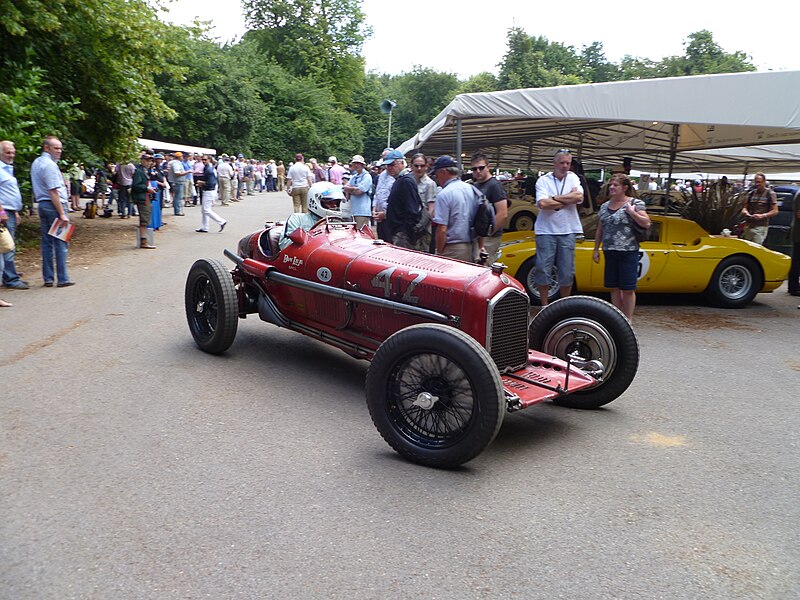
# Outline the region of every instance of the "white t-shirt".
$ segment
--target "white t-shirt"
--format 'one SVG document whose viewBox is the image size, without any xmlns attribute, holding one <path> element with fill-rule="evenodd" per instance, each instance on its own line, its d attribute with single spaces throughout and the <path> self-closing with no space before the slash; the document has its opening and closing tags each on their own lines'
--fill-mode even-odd
<svg viewBox="0 0 800 600">
<path fill-rule="evenodd" d="M 217 166 L 217 170 L 218 178 L 226 179 L 230 179 L 233 174 L 233 169 L 228 162 L 220 160 Z"/>
<path fill-rule="evenodd" d="M 311 175 L 311 172 L 305 164 L 301 162 L 295 162 L 288 171 L 287 178 L 291 180 L 291 184 L 293 188 L 309 187 L 308 179 Z"/>
<path fill-rule="evenodd" d="M 534 225 L 534 230 L 537 235 L 545 234 L 558 235 L 574 233 L 580 235 L 583 231 L 578 210 L 578 204 L 571 204 L 558 210 L 546 209 L 541 209 Z M 537 205 L 540 200 L 554 196 L 567 194 L 576 189 L 583 195 L 583 189 L 577 175 L 569 170 L 563 180 L 557 180 L 551 171 L 536 181 L 536 199 Z"/>
</svg>

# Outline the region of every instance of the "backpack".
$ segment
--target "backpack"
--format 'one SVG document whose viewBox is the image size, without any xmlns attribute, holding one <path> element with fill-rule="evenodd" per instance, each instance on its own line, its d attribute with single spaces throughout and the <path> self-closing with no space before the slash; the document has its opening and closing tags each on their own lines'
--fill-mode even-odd
<svg viewBox="0 0 800 600">
<path fill-rule="evenodd" d="M 428 251 L 431 237 L 431 224 L 432 220 L 427 207 L 420 197 L 420 211 L 418 221 L 414 226 L 412 232 L 412 236 L 415 248 L 420 251 Z"/>
<path fill-rule="evenodd" d="M 488 237 L 494 232 L 495 210 L 493 205 L 483 193 L 474 186 L 469 186 L 473 189 L 478 206 L 472 220 L 471 227 L 473 237 Z"/>
<path fill-rule="evenodd" d="M 95 201 L 88 201 L 83 213 L 84 218 L 93 219 L 97 216 L 97 206 Z"/>
</svg>

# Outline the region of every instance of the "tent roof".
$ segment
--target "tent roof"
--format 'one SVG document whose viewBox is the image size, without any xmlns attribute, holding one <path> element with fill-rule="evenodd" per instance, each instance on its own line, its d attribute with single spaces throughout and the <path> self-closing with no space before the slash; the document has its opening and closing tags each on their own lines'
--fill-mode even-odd
<svg viewBox="0 0 800 600">
<path fill-rule="evenodd" d="M 548 169 L 552 164 L 552 156 L 557 149 L 568 148 L 590 169 L 621 164 L 623 157 L 632 157 L 634 169 L 667 170 L 673 142 L 677 151 L 675 170 L 708 170 L 741 169 L 741 157 L 710 152 L 700 154 L 695 151 L 758 145 L 800 143 L 800 71 L 778 71 L 694 76 L 466 94 L 458 95 L 442 112 L 399 148 L 403 153 L 419 148 L 432 155 L 457 153 L 457 122 L 461 121 L 461 152 L 467 154 L 482 149 L 503 168 Z M 762 155 L 758 168 L 797 168 L 796 157 L 779 157 Z"/>
<path fill-rule="evenodd" d="M 206 148 L 160 141 L 158 140 L 140 138 L 136 141 L 142 146 L 157 151 L 175 151 L 190 152 L 194 153 L 216 155 L 216 149 L 212 148 Z"/>
</svg>

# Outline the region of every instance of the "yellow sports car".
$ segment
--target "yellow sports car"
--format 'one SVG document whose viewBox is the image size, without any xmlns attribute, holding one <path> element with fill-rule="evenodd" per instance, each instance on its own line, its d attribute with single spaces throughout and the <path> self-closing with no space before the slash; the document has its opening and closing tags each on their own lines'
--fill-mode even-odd
<svg viewBox="0 0 800 600">
<path fill-rule="evenodd" d="M 695 222 L 678 217 L 651 214 L 652 225 L 649 240 L 641 243 L 637 292 L 645 293 L 705 293 L 714 305 L 729 308 L 739 308 L 751 302 L 757 293 L 773 291 L 780 286 L 787 276 L 791 260 L 788 256 L 738 238 L 710 235 Z M 536 248 L 534 232 L 525 231 L 503 234 L 500 261 L 508 265 L 508 273 L 521 282 L 535 303 L 539 303 L 539 293 L 533 281 Z M 599 264 L 595 264 L 592 259 L 594 240 L 578 241 L 576 249 L 575 289 L 581 292 L 596 292 L 609 291 L 604 286 L 604 262 L 602 256 Z M 551 300 L 558 295 L 558 285 L 553 276 L 549 292 Z"/>
</svg>

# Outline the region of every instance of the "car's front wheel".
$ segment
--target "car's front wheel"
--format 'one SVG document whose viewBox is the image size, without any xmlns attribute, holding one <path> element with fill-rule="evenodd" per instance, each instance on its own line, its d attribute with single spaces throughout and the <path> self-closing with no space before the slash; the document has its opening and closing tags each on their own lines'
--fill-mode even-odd
<svg viewBox="0 0 800 600">
<path fill-rule="evenodd" d="M 724 308 L 742 308 L 752 301 L 763 285 L 761 271 L 755 260 L 747 256 L 733 256 L 725 259 L 716 267 L 705 293 L 713 305 Z"/>
<path fill-rule="evenodd" d="M 474 458 L 494 439 L 501 425 L 505 410 L 505 398 L 498 370 L 486 350 L 471 337 L 451 327 L 435 324 L 422 324 L 409 327 L 392 335 L 378 349 L 369 368 L 366 381 L 367 404 L 374 424 L 386 442 L 403 457 L 416 463 L 439 468 L 454 468 Z"/>
<path fill-rule="evenodd" d="M 614 306 L 602 300 L 585 296 L 572 296 L 550 303 L 538 313 L 530 325 L 530 348 L 566 361 L 569 354 L 576 354 L 584 361 L 599 360 L 604 368 L 603 378 L 590 388 L 554 399 L 554 403 L 572 408 L 590 409 L 597 408 L 614 400 L 629 387 L 638 369 L 639 357 L 638 341 L 629 320 Z"/>
<path fill-rule="evenodd" d="M 201 350 L 213 354 L 221 354 L 231 346 L 237 333 L 238 323 L 238 306 L 236 290 L 231 275 L 219 260 L 199 259 L 191 266 L 185 287 L 185 310 L 190 331 L 196 343 Z"/>
</svg>

